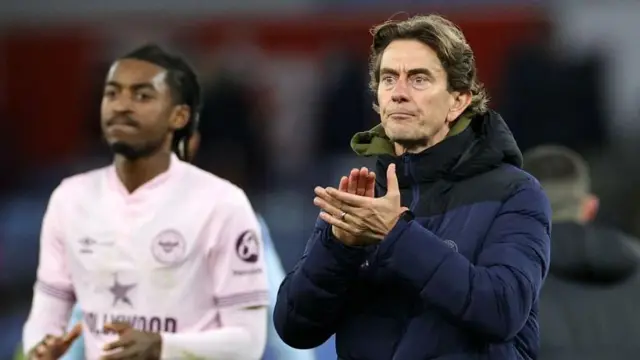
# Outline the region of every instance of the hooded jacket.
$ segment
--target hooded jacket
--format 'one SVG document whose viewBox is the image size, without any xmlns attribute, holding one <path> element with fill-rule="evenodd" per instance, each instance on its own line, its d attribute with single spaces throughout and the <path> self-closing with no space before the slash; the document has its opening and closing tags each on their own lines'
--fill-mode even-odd
<svg viewBox="0 0 640 360">
<path fill-rule="evenodd" d="M 552 247 L 553 256 L 549 275 L 541 294 L 540 316 L 541 338 L 540 360 L 617 360 L 638 359 L 640 355 L 640 314 L 637 309 L 640 302 L 640 276 L 637 253 L 634 249 L 640 242 L 617 231 L 591 225 L 583 225 L 572 222 L 554 223 Z"/>
<path fill-rule="evenodd" d="M 338 358 L 345 360 L 498 359 L 535 359 L 538 351 L 537 301 L 539 291 L 549 266 L 550 250 L 550 206 L 540 186 L 533 177 L 521 170 L 522 156 L 507 126 L 498 114 L 491 112 L 473 119 L 460 119 L 447 139 L 419 154 L 392 155 L 393 146 L 380 127 L 353 137 L 352 146 L 357 153 L 377 157 L 377 196 L 386 194 L 386 169 L 391 162 L 396 163 L 402 205 L 412 209 L 415 219 L 402 218 L 379 245 L 366 247 L 348 247 L 335 240 L 327 223 L 319 219 L 303 256 L 292 272 L 288 274 L 280 288 L 274 314 L 275 327 L 282 339 L 291 346 L 301 348 L 317 347 L 335 332 Z"/>
</svg>

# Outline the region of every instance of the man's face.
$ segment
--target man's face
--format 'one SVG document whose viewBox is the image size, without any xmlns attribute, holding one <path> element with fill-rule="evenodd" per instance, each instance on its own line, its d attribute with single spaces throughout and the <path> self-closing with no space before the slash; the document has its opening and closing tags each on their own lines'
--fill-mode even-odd
<svg viewBox="0 0 640 360">
<path fill-rule="evenodd" d="M 166 70 L 149 62 L 131 59 L 123 59 L 114 63 L 107 76 L 101 107 L 101 124 L 104 135 L 109 145 L 114 152 L 130 159 L 135 159 L 151 155 L 166 146 L 170 145 L 171 134 L 175 127 L 175 106 L 172 105 L 171 92 L 165 80 Z"/>
<path fill-rule="evenodd" d="M 447 75 L 435 51 L 428 46 L 416 40 L 396 40 L 391 42 L 383 52 L 380 67 L 380 80 L 377 93 L 378 102 L 380 110 L 381 121 L 387 135 L 391 140 L 407 148 L 429 146 L 441 141 L 449 131 L 449 123 L 453 121 L 461 114 L 464 108 L 458 112 L 457 101 L 457 94 L 448 92 Z"/>
</svg>

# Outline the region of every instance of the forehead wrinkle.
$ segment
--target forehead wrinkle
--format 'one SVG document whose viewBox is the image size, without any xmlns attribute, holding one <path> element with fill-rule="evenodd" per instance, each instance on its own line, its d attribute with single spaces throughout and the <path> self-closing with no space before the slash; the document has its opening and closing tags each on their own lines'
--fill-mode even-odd
<svg viewBox="0 0 640 360">
<path fill-rule="evenodd" d="M 381 58 L 380 67 L 393 69 L 405 73 L 415 69 L 425 68 L 435 74 L 445 72 L 443 65 L 435 52 L 427 45 L 416 41 L 415 41 L 397 40 L 390 43 L 384 51 Z"/>
</svg>

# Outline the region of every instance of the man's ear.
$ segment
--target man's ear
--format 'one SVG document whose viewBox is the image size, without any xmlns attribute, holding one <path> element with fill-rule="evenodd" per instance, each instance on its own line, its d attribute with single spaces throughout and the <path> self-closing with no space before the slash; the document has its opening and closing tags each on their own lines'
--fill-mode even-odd
<svg viewBox="0 0 640 360">
<path fill-rule="evenodd" d="M 593 221 L 596 217 L 599 209 L 599 198 L 592 194 L 588 194 L 583 203 L 581 216 L 582 220 L 586 223 Z"/>
<path fill-rule="evenodd" d="M 185 105 L 175 106 L 172 115 L 170 119 L 170 128 L 174 131 L 184 128 L 188 124 L 190 116 L 190 108 Z"/>
<path fill-rule="evenodd" d="M 471 92 L 459 92 L 455 91 L 451 93 L 451 102 L 449 111 L 447 115 L 447 123 L 450 123 L 458 119 L 461 114 L 465 111 L 470 104 L 472 99 L 472 95 Z"/>
</svg>

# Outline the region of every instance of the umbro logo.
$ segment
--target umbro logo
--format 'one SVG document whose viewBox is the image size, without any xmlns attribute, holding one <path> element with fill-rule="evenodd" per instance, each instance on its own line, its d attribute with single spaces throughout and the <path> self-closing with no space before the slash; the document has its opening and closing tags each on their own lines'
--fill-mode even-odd
<svg viewBox="0 0 640 360">
<path fill-rule="evenodd" d="M 95 247 L 96 246 L 113 246 L 115 242 L 111 241 L 104 241 L 100 242 L 92 238 L 88 237 L 84 237 L 77 241 L 80 245 L 80 250 L 78 251 L 82 254 L 92 254 Z"/>
<path fill-rule="evenodd" d="M 89 247 L 95 244 L 96 244 L 96 240 L 89 238 L 84 238 L 80 240 L 79 241 L 79 242 L 82 246 L 87 247 Z"/>
<path fill-rule="evenodd" d="M 97 242 L 97 241 L 93 239 L 88 237 L 85 237 L 79 240 L 79 244 L 81 245 L 80 252 L 80 253 L 85 254 L 89 254 L 93 253 L 93 247 Z"/>
</svg>

